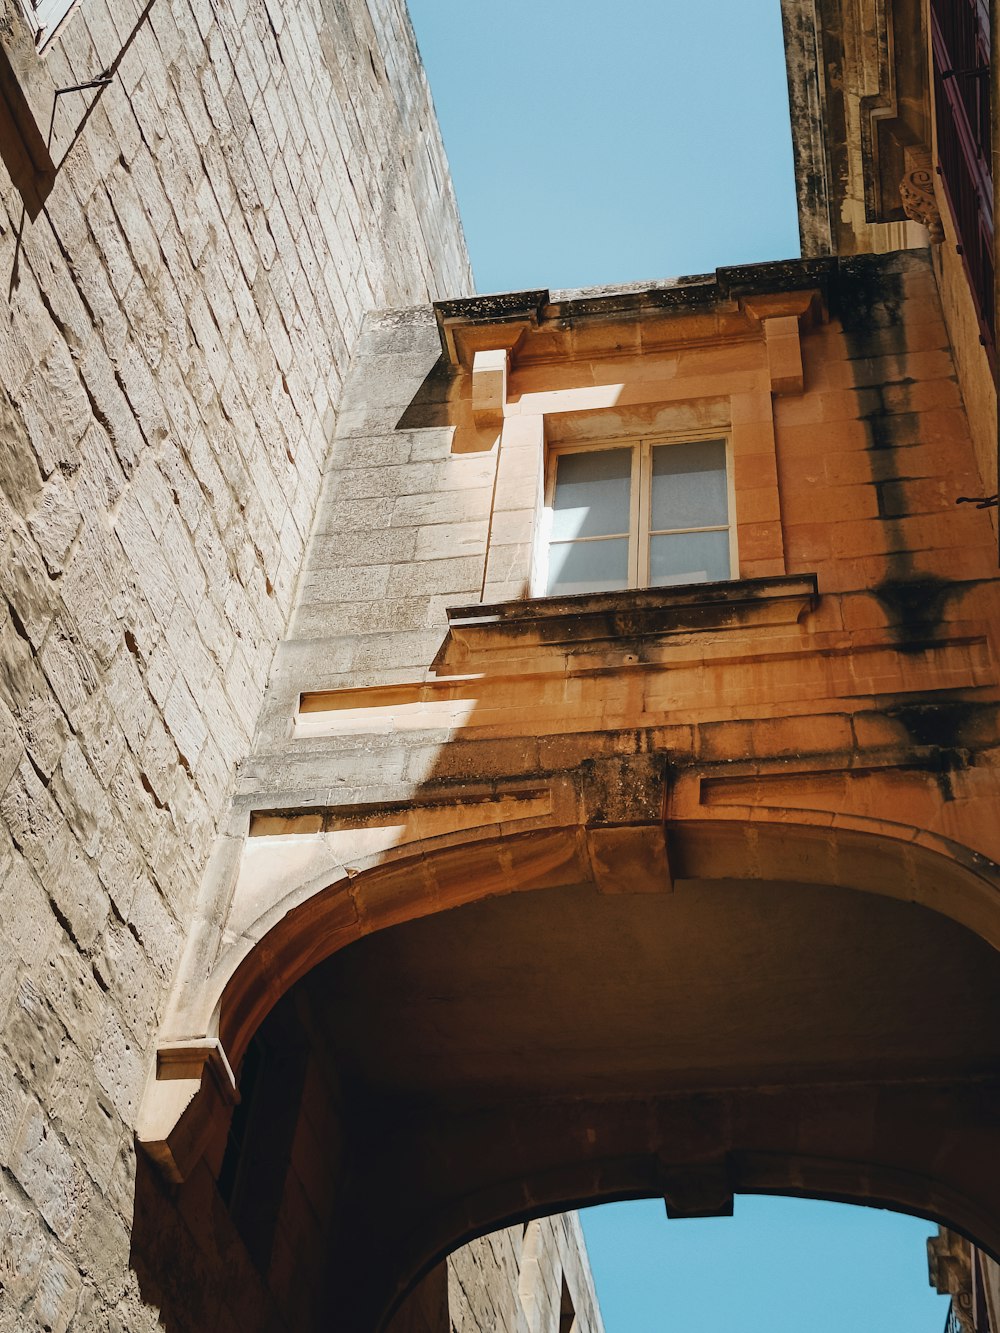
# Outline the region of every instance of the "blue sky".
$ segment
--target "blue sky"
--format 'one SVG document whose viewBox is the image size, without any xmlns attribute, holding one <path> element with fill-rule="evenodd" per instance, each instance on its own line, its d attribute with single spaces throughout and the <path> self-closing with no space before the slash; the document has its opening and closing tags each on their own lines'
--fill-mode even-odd
<svg viewBox="0 0 1000 1333">
<path fill-rule="evenodd" d="M 799 255 L 778 0 L 714 0 L 710 5 L 662 0 L 502 0 L 411 0 L 410 8 L 441 122 L 480 291 L 618 283 L 704 272 L 723 265 Z"/>
<path fill-rule="evenodd" d="M 926 1237 L 935 1229 L 925 1221 L 873 1209 L 806 1200 L 737 1196 L 733 1218 L 668 1221 L 661 1200 L 601 1206 L 581 1213 L 607 1333 L 942 1333 L 948 1303 L 927 1284 Z"/>
<path fill-rule="evenodd" d="M 410 0 L 410 8 L 444 134 L 479 292 L 622 283 L 706 272 L 723 265 L 799 255 L 779 0 L 714 0 L 709 4 L 663 0 L 490 0 Z M 739 1198 L 734 1219 L 667 1223 L 660 1200 L 587 1209 L 583 1221 L 608 1333 L 942 1333 L 947 1304 L 928 1287 L 925 1246 L 929 1223 L 888 1213 L 809 1201 Z"/>
</svg>

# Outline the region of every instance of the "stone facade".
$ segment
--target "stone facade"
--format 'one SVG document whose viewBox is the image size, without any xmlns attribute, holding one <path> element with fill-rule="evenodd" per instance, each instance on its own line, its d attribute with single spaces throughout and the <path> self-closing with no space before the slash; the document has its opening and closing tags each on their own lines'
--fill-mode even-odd
<svg viewBox="0 0 1000 1333">
<path fill-rule="evenodd" d="M 571 1208 L 596 1199 L 662 1195 L 670 1217 L 725 1213 L 740 1190 L 823 1194 L 909 1208 L 963 1229 L 997 1252 L 997 1002 L 997 584 L 990 516 L 953 502 L 982 487 L 934 269 L 924 251 L 758 266 L 645 288 L 467 298 L 472 281 L 429 98 L 402 0 L 307 3 L 81 0 L 40 57 L 10 0 L 0 24 L 0 243 L 9 285 L 0 348 L 0 583 L 5 599 L 0 707 L 0 1330 L 243 1330 L 504 1328 L 522 1333 L 601 1327 Z M 605 441 L 693 439 L 726 440 L 734 558 L 727 583 L 541 598 L 547 481 L 556 449 Z"/>
<path fill-rule="evenodd" d="M 975 459 L 928 253 L 914 252 L 754 266 L 660 287 L 476 298 L 372 315 L 361 337 L 296 603 L 199 913 L 208 927 L 190 943 L 161 1032 L 158 1075 L 147 1088 L 139 1136 L 181 1195 L 206 1188 L 223 1163 L 233 1076 L 268 1012 L 301 1001 L 325 1017 L 323 1047 L 339 1072 L 327 1138 L 350 1143 L 364 1170 L 327 1199 L 338 1259 L 329 1272 L 347 1328 L 367 1329 L 405 1297 L 415 1277 L 468 1236 L 587 1200 L 662 1194 L 671 1217 L 724 1213 L 740 1190 L 828 1194 L 938 1216 L 997 1244 L 990 1153 L 973 1147 L 995 1118 L 996 885 L 997 569 L 989 514 L 954 503 L 978 484 Z M 716 437 L 728 441 L 737 560 L 733 582 L 545 598 L 537 581 L 553 451 L 605 441 Z"/>
<path fill-rule="evenodd" d="M 249 746 L 274 648 L 286 625 L 352 351 L 366 310 L 471 290 L 470 270 L 428 90 L 402 0 L 295 4 L 83 0 L 40 57 L 13 0 L 0 10 L 2 327 L 0 333 L 0 586 L 3 596 L 0 739 L 0 1328 L 155 1328 L 158 1316 L 140 1297 L 128 1260 L 134 1203 L 133 1127 L 167 989 L 193 918 L 199 884 L 238 761 Z M 49 132 L 52 141 L 27 173 L 18 165 Z M 109 70 L 109 83 L 56 96 Z"/>
<path fill-rule="evenodd" d="M 1000 1266 L 962 1236 L 946 1227 L 940 1227 L 937 1235 L 928 1240 L 928 1253 L 930 1284 L 940 1294 L 950 1296 L 951 1304 L 946 1327 L 950 1333 L 993 1333 L 1000 1325 Z"/>
<path fill-rule="evenodd" d="M 978 245 L 970 215 L 963 224 L 970 234 L 959 237 L 947 180 L 955 148 L 939 143 L 942 120 L 938 99 L 945 96 L 944 82 L 934 77 L 932 0 L 782 0 L 802 255 L 883 253 L 900 248 L 931 244 L 938 287 L 985 495 L 997 491 L 997 382 L 995 353 L 991 362 L 962 250 Z M 980 45 L 974 58 L 956 54 L 953 62 L 963 70 L 957 77 L 965 95 L 986 75 L 997 98 L 997 64 L 974 71 L 987 56 Z M 960 0 L 951 8 L 957 22 L 965 9 L 969 19 L 958 28 L 970 33 L 985 20 L 985 6 L 973 20 L 974 6 Z M 994 196 L 986 205 L 987 215 L 996 207 L 986 147 L 983 191 Z M 981 242 L 994 256 L 984 264 L 992 275 L 997 253 L 995 234 L 985 235 Z M 976 186 L 964 190 L 963 209 L 975 211 Z M 974 128 L 988 146 L 991 128 L 985 123 Z M 952 180 L 953 195 L 962 188 Z"/>
</svg>

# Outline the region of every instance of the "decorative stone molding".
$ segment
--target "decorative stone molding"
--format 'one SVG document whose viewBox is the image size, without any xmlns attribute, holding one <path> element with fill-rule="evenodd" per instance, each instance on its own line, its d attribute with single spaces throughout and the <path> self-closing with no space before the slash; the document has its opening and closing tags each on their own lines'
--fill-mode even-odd
<svg viewBox="0 0 1000 1333">
<path fill-rule="evenodd" d="M 707 338 L 741 334 L 763 317 L 750 307 L 768 306 L 770 315 L 798 315 L 821 321 L 829 287 L 837 281 L 837 262 L 827 257 L 718 268 L 714 274 L 619 288 L 597 288 L 566 292 L 535 291 L 434 302 L 434 309 L 444 361 L 450 367 L 472 371 L 477 353 L 506 349 L 513 372 L 526 363 L 544 361 L 573 350 L 581 332 L 588 355 L 601 345 L 600 326 L 605 326 L 609 350 L 613 350 L 620 338 L 622 320 L 643 322 L 645 347 L 696 344 Z M 661 322 L 660 337 L 654 337 L 650 324 Z"/>
<path fill-rule="evenodd" d="M 610 593 L 590 593 L 448 609 L 450 635 L 465 648 L 476 653 L 509 651 L 512 645 L 521 653 L 527 643 L 556 649 L 559 645 L 609 641 L 620 644 L 627 640 L 775 624 L 794 624 L 817 603 L 816 575 L 804 574 L 675 587 L 635 589 Z"/>
<path fill-rule="evenodd" d="M 928 1238 L 927 1245 L 930 1284 L 942 1295 L 950 1295 L 954 1314 L 964 1333 L 977 1333 L 973 1294 L 974 1284 L 973 1268 L 975 1261 L 974 1251 L 969 1241 L 948 1227 L 940 1226 L 938 1236 Z"/>
<path fill-rule="evenodd" d="M 929 42 L 926 7 L 917 0 L 844 0 L 820 4 L 815 0 L 781 0 L 785 41 L 802 255 L 846 254 L 881 250 L 904 211 L 897 189 L 914 145 L 926 143 L 930 134 L 926 55 Z"/>
<path fill-rule="evenodd" d="M 899 187 L 903 208 L 907 217 L 927 228 L 931 242 L 936 244 L 943 241 L 944 233 L 940 212 L 935 193 L 934 176 L 928 150 L 922 150 L 917 160 L 903 176 Z"/>
<path fill-rule="evenodd" d="M 434 308 L 445 359 L 450 365 L 471 368 L 477 353 L 503 347 L 509 351 L 516 347 L 526 333 L 540 324 L 542 310 L 549 298 L 548 290 L 541 290 L 482 297 L 473 297 L 436 302 Z"/>
<path fill-rule="evenodd" d="M 213 1139 L 224 1136 L 231 1110 L 240 1100 L 233 1069 L 218 1037 L 202 1038 L 163 1043 L 157 1050 L 156 1065 L 137 1125 L 136 1134 L 168 1179 L 178 1183 L 186 1178 L 199 1158 L 207 1151 Z"/>
</svg>

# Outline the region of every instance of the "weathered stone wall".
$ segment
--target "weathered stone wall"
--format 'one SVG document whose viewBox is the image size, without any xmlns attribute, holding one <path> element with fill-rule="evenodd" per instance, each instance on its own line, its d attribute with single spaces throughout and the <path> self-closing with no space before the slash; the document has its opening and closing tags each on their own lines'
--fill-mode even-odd
<svg viewBox="0 0 1000 1333">
<path fill-rule="evenodd" d="M 880 253 L 927 244 L 925 229 L 904 217 L 899 191 L 900 181 L 928 148 L 930 136 L 927 108 L 926 72 L 917 54 L 926 45 L 928 20 L 925 0 L 895 0 L 876 9 L 850 0 L 781 0 L 802 255 Z M 894 31 L 908 35 L 905 49 L 891 38 Z"/>
<path fill-rule="evenodd" d="M 941 210 L 941 222 L 946 239 L 932 250 L 944 316 L 949 333 L 958 378 L 967 412 L 977 461 L 981 495 L 995 495 L 998 488 L 997 475 L 998 403 L 996 386 L 981 335 L 967 276 L 964 270 L 951 212 L 946 203 Z M 991 510 L 995 527 L 997 510 Z"/>
<path fill-rule="evenodd" d="M 930 13 L 927 0 L 896 0 L 882 7 L 859 6 L 852 0 L 782 0 L 802 255 L 874 253 L 927 245 L 931 235 L 922 223 L 932 224 L 934 267 L 956 370 L 967 410 L 983 493 L 994 494 L 997 488 L 997 388 L 986 353 L 948 199 L 940 177 L 929 170 L 939 162 L 930 43 Z M 902 219 L 899 187 L 905 175 L 924 166 L 930 175 L 924 198 L 909 215 L 921 222 Z M 905 40 L 892 40 L 892 33 L 905 34 Z"/>
<path fill-rule="evenodd" d="M 477 1333 L 486 1329 L 501 1333 L 560 1333 L 572 1327 L 575 1333 L 604 1333 L 578 1215 L 569 1212 L 500 1231 L 470 1243 L 454 1253 L 448 1260 L 449 1312 L 454 1333 Z M 575 1315 L 576 1324 L 570 1324 L 569 1310 Z"/>
<path fill-rule="evenodd" d="M 3 601 L 0 719 L 0 1329 L 156 1327 L 128 1270 L 134 1167 L 132 1128 L 166 988 L 190 923 L 202 871 L 236 763 L 248 747 L 275 644 L 285 625 L 355 338 L 365 310 L 470 290 L 471 277 L 432 107 L 403 0 L 210 3 L 206 0 L 82 0 L 41 58 L 32 51 L 13 0 L 4 0 L 0 36 L 21 108 L 44 140 L 51 115 L 53 176 L 41 212 L 25 203 L 0 166 L 0 585 Z M 0 131 L 4 162 L 15 167 L 20 142 L 7 116 Z M 54 96 L 111 68 L 108 86 Z"/>
<path fill-rule="evenodd" d="M 455 1251 L 414 1290 L 390 1325 L 390 1333 L 568 1333 L 604 1333 L 578 1213 L 565 1213 L 504 1229 L 473 1241 Z"/>
</svg>

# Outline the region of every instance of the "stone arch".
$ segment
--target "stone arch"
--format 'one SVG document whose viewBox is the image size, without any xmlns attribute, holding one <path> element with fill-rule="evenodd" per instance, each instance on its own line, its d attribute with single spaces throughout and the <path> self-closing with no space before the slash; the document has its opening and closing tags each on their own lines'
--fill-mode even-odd
<svg viewBox="0 0 1000 1333">
<path fill-rule="evenodd" d="M 328 957 L 375 932 L 492 897 L 595 881 L 603 893 L 670 892 L 677 881 L 700 880 L 719 882 L 748 879 L 833 886 L 919 904 L 963 926 L 1000 950 L 1000 869 L 981 854 L 945 838 L 884 819 L 757 806 L 719 811 L 717 817 L 603 827 L 558 821 L 567 803 L 556 801 L 554 817 L 536 816 L 450 835 L 415 838 L 330 874 L 304 878 L 286 889 L 245 934 L 221 950 L 215 966 L 204 979 L 185 982 L 188 1040 L 169 1045 L 148 1091 L 138 1136 L 178 1179 L 205 1149 L 209 1126 L 229 1117 L 230 1083 L 252 1035 L 281 996 Z M 190 1124 L 181 1154 L 174 1153 L 156 1137 L 186 1117 Z"/>
<path fill-rule="evenodd" d="M 278 909 L 261 941 L 215 979 L 213 1034 L 235 1061 L 270 1007 L 305 987 L 320 1012 L 355 1016 L 323 1038 L 360 1092 L 365 1189 L 345 1200 L 361 1249 L 343 1248 L 343 1276 L 375 1269 L 351 1316 L 359 1330 L 386 1318 L 421 1275 L 453 1247 L 499 1226 L 586 1202 L 661 1194 L 678 1216 L 725 1210 L 734 1192 L 787 1193 L 896 1207 L 960 1229 L 992 1253 L 1000 1252 L 999 1185 L 983 1167 L 1000 1156 L 1000 1048 L 988 1021 L 1000 1003 L 996 870 L 975 853 L 881 821 L 816 822 L 757 811 L 754 816 L 671 822 L 606 827 L 546 821 L 409 844 Z M 188 1154 L 203 1151 L 227 1120 L 202 1077 L 171 1130 Z M 499 1042 L 476 1066 L 475 1049 L 489 1034 L 494 1001 L 532 1032 L 533 1065 Z M 447 1040 L 427 1018 L 425 1000 L 442 985 Z M 654 997 L 674 1026 L 664 1044 L 648 1011 Z M 743 1007 L 718 1000 L 733 985 L 745 998 Z M 592 980 L 600 977 L 606 1006 L 593 1006 Z M 447 1062 L 468 1074 L 452 1087 Z M 563 989 L 546 992 L 537 968 Z M 624 1066 L 616 1051 L 645 1051 Z M 686 969 L 686 987 L 662 980 Z M 530 1065 L 537 1083 L 517 1083 Z"/>
<path fill-rule="evenodd" d="M 289 892 L 256 923 L 259 941 L 241 953 L 237 947 L 223 955 L 205 990 L 214 1028 L 235 1065 L 262 1016 L 291 985 L 329 955 L 373 931 L 490 896 L 525 891 L 599 877 L 608 855 L 628 857 L 630 870 L 647 877 L 655 892 L 679 878 L 797 880 L 840 886 L 919 903 L 963 925 L 1000 950 L 1000 869 L 979 853 L 947 839 L 888 820 L 853 816 L 816 818 L 813 812 L 752 808 L 725 812 L 725 817 L 676 821 L 668 829 L 662 862 L 655 853 L 661 829 L 638 823 L 607 829 L 533 821 L 529 827 L 477 828 L 475 840 L 444 838 L 415 839 L 331 880 L 306 881 Z M 613 853 L 601 850 L 610 834 Z"/>
</svg>

